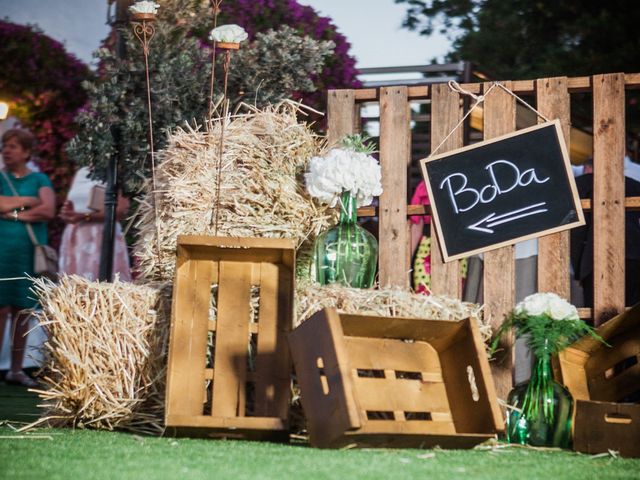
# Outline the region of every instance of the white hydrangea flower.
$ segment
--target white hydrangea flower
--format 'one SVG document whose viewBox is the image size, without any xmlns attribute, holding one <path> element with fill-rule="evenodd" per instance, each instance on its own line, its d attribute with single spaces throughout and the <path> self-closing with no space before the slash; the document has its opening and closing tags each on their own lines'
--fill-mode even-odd
<svg viewBox="0 0 640 480">
<path fill-rule="evenodd" d="M 230 24 L 226 25 L 223 25 L 210 31 L 209 40 L 224 43 L 239 43 L 246 40 L 248 37 L 248 33 L 241 27 L 235 24 Z"/>
<path fill-rule="evenodd" d="M 161 6 L 153 1 L 143 0 L 137 2 L 129 7 L 130 12 L 134 14 L 156 14 L 158 9 Z"/>
<path fill-rule="evenodd" d="M 323 157 L 313 157 L 310 161 L 308 171 L 305 176 L 308 193 L 322 203 L 329 204 L 332 208 L 336 205 L 340 196 L 344 192 L 350 192 L 351 196 L 355 197 L 359 207 L 370 205 L 374 197 L 382 194 L 381 177 L 381 169 L 376 159 L 364 153 L 338 148 L 333 148 Z"/>
</svg>

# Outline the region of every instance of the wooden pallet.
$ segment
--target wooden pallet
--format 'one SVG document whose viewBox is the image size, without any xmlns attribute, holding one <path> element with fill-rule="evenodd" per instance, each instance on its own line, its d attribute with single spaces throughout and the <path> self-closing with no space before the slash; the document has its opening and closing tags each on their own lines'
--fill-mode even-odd
<svg viewBox="0 0 640 480">
<path fill-rule="evenodd" d="M 168 368 L 166 406 L 166 425 L 170 434 L 199 435 L 213 437 L 287 440 L 291 362 L 286 338 L 293 325 L 293 302 L 295 263 L 295 244 L 287 239 L 233 238 L 198 236 L 180 236 L 178 240 L 176 274 L 174 285 Z"/>
<path fill-rule="evenodd" d="M 560 379 L 569 390 L 576 401 L 576 409 L 574 425 L 574 450 L 589 453 L 599 453 L 614 450 L 618 451 L 624 456 L 640 456 L 640 443 L 629 440 L 640 438 L 640 404 L 624 402 L 633 397 L 637 403 L 640 396 L 640 303 L 632 308 L 606 322 L 596 330 L 609 346 L 602 343 L 590 336 L 585 336 L 559 353 Z"/>
<path fill-rule="evenodd" d="M 339 314 L 333 309 L 324 309 L 296 328 L 288 337 L 301 391 L 302 404 L 307 418 L 311 445 L 319 447 L 342 447 L 348 445 L 384 447 L 420 447 L 467 448 L 493 437 L 496 432 L 504 429 L 485 351 L 474 318 L 456 322 Z"/>
</svg>

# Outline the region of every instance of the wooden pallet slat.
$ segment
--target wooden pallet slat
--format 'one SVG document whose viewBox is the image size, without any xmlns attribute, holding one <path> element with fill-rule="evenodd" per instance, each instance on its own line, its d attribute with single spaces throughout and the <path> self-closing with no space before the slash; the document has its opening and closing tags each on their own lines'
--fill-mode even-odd
<svg viewBox="0 0 640 480">
<path fill-rule="evenodd" d="M 330 90 L 328 93 L 327 113 L 328 117 L 328 145 L 335 146 L 347 135 L 355 133 L 356 111 L 355 98 L 353 90 Z"/>
<path fill-rule="evenodd" d="M 538 239 L 538 292 L 553 292 L 565 299 L 571 299 L 569 271 L 570 258 L 569 253 L 569 230 L 542 237 Z M 559 119 L 560 121 L 566 145 L 570 145 L 570 99 L 567 87 L 567 77 L 556 77 L 554 78 L 538 79 L 536 83 L 537 103 L 537 109 L 550 120 Z M 543 119 L 539 119 L 539 123 L 545 122 Z"/>
<path fill-rule="evenodd" d="M 462 104 L 458 93 L 451 90 L 447 84 L 439 84 L 432 87 L 432 98 L 431 147 L 432 151 L 449 135 L 459 122 L 462 117 Z M 438 236 L 435 231 L 436 224 L 432 221 L 431 250 L 431 289 L 433 294 L 446 295 L 456 298 L 461 298 L 461 286 L 459 264 L 458 260 L 445 263 L 443 257 Z M 451 135 L 436 153 L 440 154 L 463 146 L 463 134 L 464 130 L 461 125 Z"/>
<path fill-rule="evenodd" d="M 594 245 L 595 256 L 593 265 L 594 289 L 594 321 L 597 326 L 607 319 L 623 311 L 625 304 L 625 290 L 624 267 L 625 263 L 624 178 L 625 132 L 625 109 L 624 74 L 606 74 L 593 76 L 594 134 L 594 177 L 593 194 L 596 200 L 593 205 Z"/>
<path fill-rule="evenodd" d="M 515 269 L 514 246 L 507 246 L 484 254 L 484 298 L 485 306 L 484 313 L 495 332 L 499 328 L 508 312 L 513 308 L 515 301 Z M 516 119 L 515 98 L 502 89 L 494 88 L 485 98 L 484 105 L 485 109 L 484 122 L 484 139 L 486 140 L 512 132 L 516 129 Z M 506 334 L 501 343 L 503 354 L 498 360 L 492 363 L 492 370 L 498 398 L 505 400 L 512 387 L 512 377 L 513 355 L 512 350 L 513 334 Z M 511 89 L 511 82 L 502 82 L 505 87 Z M 491 87 L 491 83 L 484 83 L 485 92 Z"/>
<path fill-rule="evenodd" d="M 381 88 L 380 95 L 380 158 L 383 192 L 380 197 L 379 236 L 379 285 L 384 286 L 399 286 L 404 287 L 409 285 L 409 229 L 407 221 L 407 170 L 410 157 L 410 120 L 407 87 Z"/>
</svg>

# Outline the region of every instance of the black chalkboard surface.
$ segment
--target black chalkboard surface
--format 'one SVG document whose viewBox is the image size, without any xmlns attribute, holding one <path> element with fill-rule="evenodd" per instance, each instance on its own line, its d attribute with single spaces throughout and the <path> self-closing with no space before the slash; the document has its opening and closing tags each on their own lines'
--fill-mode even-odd
<svg viewBox="0 0 640 480">
<path fill-rule="evenodd" d="M 437 232 L 445 261 L 450 261 L 476 253 L 487 251 L 534 237 L 538 237 L 585 224 L 559 121 L 555 120 L 480 143 L 421 160 L 422 171 L 428 190 Z"/>
</svg>

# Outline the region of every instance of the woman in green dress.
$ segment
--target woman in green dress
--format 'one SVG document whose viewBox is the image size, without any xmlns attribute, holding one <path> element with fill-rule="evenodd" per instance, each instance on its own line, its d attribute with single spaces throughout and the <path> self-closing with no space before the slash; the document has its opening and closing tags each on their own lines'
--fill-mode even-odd
<svg viewBox="0 0 640 480">
<path fill-rule="evenodd" d="M 0 344 L 1 346 L 9 315 L 14 321 L 11 342 L 11 362 L 10 369 L 5 378 L 5 382 L 31 387 L 38 386 L 22 369 L 28 324 L 29 313 L 25 310 L 36 306 L 37 302 L 30 290 L 32 282 L 23 277 L 34 274 L 34 247 L 24 224 L 31 224 L 38 242 L 42 244 L 47 244 L 47 222 L 55 217 L 55 196 L 50 182 L 47 176 L 41 173 L 32 171 L 26 166 L 34 147 L 34 136 L 28 132 L 20 129 L 12 129 L 5 132 L 2 138 L 2 155 L 4 163 L 4 174 L 0 175 Z"/>
</svg>

